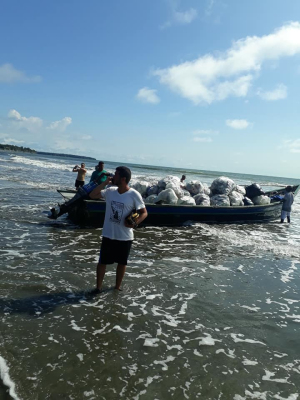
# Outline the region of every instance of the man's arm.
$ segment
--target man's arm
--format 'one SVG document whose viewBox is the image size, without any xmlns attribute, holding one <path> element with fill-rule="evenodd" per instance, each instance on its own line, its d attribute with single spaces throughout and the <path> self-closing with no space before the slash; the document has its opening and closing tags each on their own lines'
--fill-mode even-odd
<svg viewBox="0 0 300 400">
<path fill-rule="evenodd" d="M 81 167 L 79 170 L 80 171 L 84 172 L 85 173 L 88 171 L 86 169 Z"/>
<path fill-rule="evenodd" d="M 75 166 L 72 171 L 75 172 L 77 172 L 81 169 L 77 166 Z"/>
<path fill-rule="evenodd" d="M 143 209 L 139 209 L 138 212 L 140 214 L 137 220 L 136 219 L 136 224 L 138 225 L 147 218 L 148 214 L 147 209 L 145 208 L 141 208 Z"/>
<path fill-rule="evenodd" d="M 137 214 L 138 212 L 139 216 L 136 220 L 135 224 L 129 224 L 125 218 L 125 226 L 128 228 L 134 228 L 138 225 L 144 220 L 145 220 L 148 215 L 147 209 L 146 208 L 142 208 L 138 210 L 137 209 Z"/>
<path fill-rule="evenodd" d="M 102 198 L 101 193 L 100 193 L 105 187 L 107 185 L 110 183 L 112 178 L 111 177 L 107 177 L 107 179 L 99 185 L 90 193 L 89 192 L 89 197 L 92 199 L 98 199 Z"/>
</svg>

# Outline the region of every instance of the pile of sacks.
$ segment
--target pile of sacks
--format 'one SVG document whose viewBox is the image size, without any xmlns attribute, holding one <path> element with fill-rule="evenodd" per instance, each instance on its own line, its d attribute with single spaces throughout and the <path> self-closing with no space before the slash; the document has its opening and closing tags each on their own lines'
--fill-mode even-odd
<svg viewBox="0 0 300 400">
<path fill-rule="evenodd" d="M 266 196 L 258 184 L 253 184 L 246 187 L 237 185 L 234 181 L 226 177 L 220 177 L 214 180 L 210 187 L 196 180 L 189 182 L 185 184 L 181 183 L 179 177 L 169 175 L 159 181 L 150 182 L 142 181 L 131 182 L 131 187 L 137 190 L 142 196 L 147 204 L 195 205 L 204 206 L 236 206 L 261 205 L 270 203 L 270 198 Z"/>
</svg>

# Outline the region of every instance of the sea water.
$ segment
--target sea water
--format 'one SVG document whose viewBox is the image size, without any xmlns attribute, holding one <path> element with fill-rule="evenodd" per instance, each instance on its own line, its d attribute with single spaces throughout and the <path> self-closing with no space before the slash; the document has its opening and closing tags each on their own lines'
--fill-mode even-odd
<svg viewBox="0 0 300 400">
<path fill-rule="evenodd" d="M 126 399 L 130 400 L 179 399 L 278 399 L 295 400 L 300 397 L 300 274 L 300 196 L 296 197 L 290 224 L 275 221 L 270 223 L 209 225 L 190 221 L 180 227 L 146 227 L 137 230 L 129 264 L 125 275 L 122 293 L 112 290 L 115 280 L 115 265 L 108 267 L 104 282 L 104 292 L 93 297 L 88 292 L 95 287 L 95 269 L 99 252 L 101 229 L 79 228 L 64 216 L 55 222 L 47 218 L 48 210 L 62 200 L 56 189 L 73 188 L 76 175 L 71 172 L 74 165 L 86 161 L 89 177 L 96 163 L 90 160 L 0 152 L 0 204 L 0 399 L 44 400 L 49 399 Z M 209 184 L 218 176 L 225 175 L 242 184 L 257 182 L 267 189 L 300 182 L 285 178 L 131 165 L 134 179 L 153 180 L 170 174 L 199 180 Z M 106 162 L 105 169 L 113 172 L 118 163 Z"/>
</svg>

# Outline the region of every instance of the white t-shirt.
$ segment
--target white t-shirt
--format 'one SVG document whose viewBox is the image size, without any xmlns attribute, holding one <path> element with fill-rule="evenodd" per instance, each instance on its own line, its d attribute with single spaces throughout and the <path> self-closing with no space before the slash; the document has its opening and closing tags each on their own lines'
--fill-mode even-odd
<svg viewBox="0 0 300 400">
<path fill-rule="evenodd" d="M 104 224 L 102 234 L 103 236 L 113 240 L 120 240 L 122 241 L 133 240 L 133 229 L 125 227 L 125 219 L 134 209 L 138 210 L 146 207 L 141 195 L 134 189 L 130 188 L 127 192 L 120 194 L 117 187 L 110 187 L 101 191 L 101 195 L 106 201 L 106 208 Z"/>
</svg>

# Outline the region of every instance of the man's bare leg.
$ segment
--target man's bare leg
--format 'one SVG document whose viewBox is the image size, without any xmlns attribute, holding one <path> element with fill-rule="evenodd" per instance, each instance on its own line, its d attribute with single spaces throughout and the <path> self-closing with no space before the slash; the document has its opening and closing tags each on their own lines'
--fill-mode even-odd
<svg viewBox="0 0 300 400">
<path fill-rule="evenodd" d="M 117 265 L 116 278 L 116 284 L 115 289 L 122 290 L 120 289 L 123 278 L 125 273 L 126 267 L 126 265 L 120 264 Z"/>
<path fill-rule="evenodd" d="M 96 286 L 98 290 L 101 290 L 103 281 L 105 275 L 106 269 L 106 265 L 104 264 L 98 263 L 97 266 L 97 279 Z"/>
</svg>

